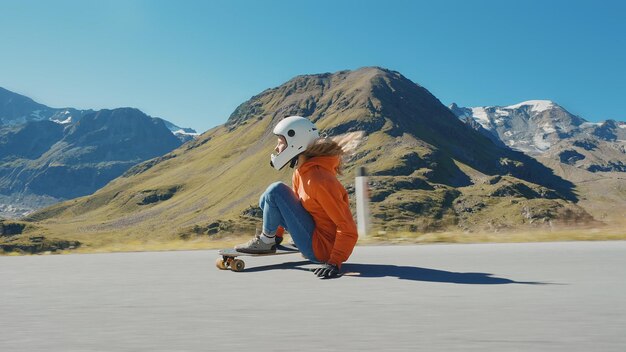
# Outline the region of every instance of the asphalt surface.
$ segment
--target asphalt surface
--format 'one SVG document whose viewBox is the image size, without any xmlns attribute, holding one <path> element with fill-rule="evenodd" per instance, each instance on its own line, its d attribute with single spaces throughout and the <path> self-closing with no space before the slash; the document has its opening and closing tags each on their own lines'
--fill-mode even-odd
<svg viewBox="0 0 626 352">
<path fill-rule="evenodd" d="M 564 243 L 392 246 L 359 246 L 344 267 L 347 274 L 336 280 L 319 280 L 308 270 L 311 266 L 298 255 L 246 258 L 246 271 L 239 273 L 215 269 L 216 251 L 208 251 L 9 257 L 0 257 L 0 351 L 313 351 L 626 351 L 626 242 L 573 242 Z"/>
</svg>

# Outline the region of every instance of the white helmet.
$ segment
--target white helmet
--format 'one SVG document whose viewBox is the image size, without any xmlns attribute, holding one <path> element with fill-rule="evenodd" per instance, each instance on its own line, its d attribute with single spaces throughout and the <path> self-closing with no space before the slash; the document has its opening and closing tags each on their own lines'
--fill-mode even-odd
<svg viewBox="0 0 626 352">
<path fill-rule="evenodd" d="M 283 119 L 276 125 L 273 131 L 275 135 L 284 137 L 287 145 L 285 149 L 278 154 L 272 154 L 271 157 L 270 165 L 277 170 L 281 169 L 292 160 L 291 167 L 295 165 L 295 158 L 300 154 L 306 150 L 309 145 L 319 138 L 319 133 L 315 125 L 306 118 L 298 116 L 291 116 Z"/>
</svg>

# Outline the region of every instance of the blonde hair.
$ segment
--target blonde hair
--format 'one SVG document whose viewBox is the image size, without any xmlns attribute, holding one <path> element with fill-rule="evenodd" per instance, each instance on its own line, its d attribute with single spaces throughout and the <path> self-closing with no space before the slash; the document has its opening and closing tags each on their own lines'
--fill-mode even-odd
<svg viewBox="0 0 626 352">
<path fill-rule="evenodd" d="M 336 170 L 338 174 L 341 174 L 341 170 L 343 162 L 342 157 L 344 153 L 343 149 L 337 142 L 330 138 L 325 137 L 321 137 L 316 140 L 301 154 L 307 159 L 323 156 L 338 156 L 340 161 L 338 166 Z"/>
<path fill-rule="evenodd" d="M 361 131 L 351 132 L 332 137 L 333 138 L 325 137 L 317 138 L 302 154 L 306 159 L 322 156 L 339 156 L 340 162 L 336 170 L 338 174 L 342 174 L 343 161 L 344 154 L 353 155 L 365 136 L 365 132 Z"/>
</svg>

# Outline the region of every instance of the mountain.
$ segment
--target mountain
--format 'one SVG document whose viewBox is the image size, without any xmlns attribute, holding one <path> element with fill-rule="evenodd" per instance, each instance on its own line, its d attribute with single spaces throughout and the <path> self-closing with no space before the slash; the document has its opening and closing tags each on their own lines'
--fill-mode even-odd
<svg viewBox="0 0 626 352">
<path fill-rule="evenodd" d="M 197 136 L 194 130 L 179 127 L 168 121 L 158 118 L 151 118 L 138 110 L 129 108 L 96 111 L 67 108 L 58 109 L 48 107 L 22 95 L 0 88 L 0 216 L 12 218 L 21 217 L 35 210 L 60 201 L 90 194 L 138 163 L 164 154 Z"/>
<path fill-rule="evenodd" d="M 181 145 L 180 141 L 170 133 L 161 120 L 151 118 L 136 109 L 123 108 L 111 110 L 103 110 L 86 115 L 78 122 L 66 127 L 50 121 L 32 121 L 22 125 L 0 128 L 0 194 L 25 193 L 51 196 L 55 198 L 66 199 L 90 194 L 137 163 L 162 155 Z"/>
<path fill-rule="evenodd" d="M 39 207 L 63 200 L 91 194 L 138 163 L 165 154 L 182 144 L 165 126 L 161 120 L 151 118 L 136 109 L 124 108 L 112 110 L 103 110 L 86 114 L 76 123 L 64 125 L 47 120 L 35 120 L 18 125 L 0 127 L 0 193 L 4 204 L 3 215 L 12 216 L 23 214 Z"/>
<path fill-rule="evenodd" d="M 47 120 L 56 122 L 63 125 L 77 123 L 84 115 L 96 112 L 93 110 L 79 110 L 72 108 L 52 108 L 36 102 L 29 98 L 0 87 L 0 126 L 9 126 L 18 125 L 33 121 L 40 121 Z M 199 134 L 193 129 L 180 127 L 166 120 L 161 119 L 168 129 L 184 143 L 189 140 L 194 138 Z"/>
<path fill-rule="evenodd" d="M 291 169 L 277 172 L 268 166 L 269 156 L 275 144 L 272 127 L 288 114 L 309 117 L 324 132 L 350 142 L 352 150 L 346 157 L 342 180 L 352 199 L 354 194 L 353 176 L 357 167 L 366 166 L 371 174 L 372 212 L 376 229 L 398 231 L 431 231 L 444 229 L 483 230 L 495 231 L 520 226 L 529 227 L 590 222 L 592 217 L 578 206 L 573 184 L 553 174 L 551 170 L 527 155 L 495 144 L 480 133 L 468 127 L 426 89 L 394 71 L 376 67 L 368 67 L 352 71 L 298 76 L 277 87 L 265 90 L 239 106 L 224 124 L 206 132 L 196 139 L 161 157 L 139 164 L 92 195 L 54 205 L 31 215 L 28 220 L 46 234 L 91 244 L 129 240 L 159 240 L 230 233 L 249 234 L 259 223 L 258 197 L 271 182 L 281 180 L 290 183 Z"/>
<path fill-rule="evenodd" d="M 450 110 L 470 126 L 493 139 L 497 139 L 512 148 L 531 155 L 551 158 L 570 165 L 593 172 L 626 172 L 626 123 L 612 120 L 596 123 L 592 123 L 570 113 L 564 108 L 549 100 L 533 100 L 509 106 L 495 106 L 464 108 L 453 104 L 449 106 Z"/>
<path fill-rule="evenodd" d="M 184 143 L 197 137 L 200 134 L 197 131 L 191 128 L 183 128 L 176 125 L 166 120 L 161 119 L 164 123 L 167 128 L 178 138 Z"/>
<path fill-rule="evenodd" d="M 22 95 L 10 91 L 0 87 L 0 125 L 9 126 L 23 124 L 32 121 L 38 121 L 47 120 L 54 121 L 61 124 L 65 124 L 78 121 L 84 114 L 94 112 L 91 110 L 77 110 L 72 108 L 56 109 L 37 103 L 31 99 Z"/>
</svg>

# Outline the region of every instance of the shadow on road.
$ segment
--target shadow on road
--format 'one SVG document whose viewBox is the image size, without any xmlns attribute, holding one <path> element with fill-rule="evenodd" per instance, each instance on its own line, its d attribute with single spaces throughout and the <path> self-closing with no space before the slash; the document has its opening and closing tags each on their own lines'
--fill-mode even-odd
<svg viewBox="0 0 626 352">
<path fill-rule="evenodd" d="M 301 267 L 304 265 L 308 265 L 312 264 L 312 262 L 305 260 L 306 261 L 290 262 L 261 266 L 254 267 L 250 268 L 246 268 L 244 272 L 248 273 L 251 272 L 256 272 L 272 270 L 279 270 L 294 269 L 298 270 L 309 271 L 309 269 Z"/>
<path fill-rule="evenodd" d="M 344 276 L 369 278 L 386 277 L 394 277 L 405 280 L 465 284 L 491 285 L 510 284 L 544 285 L 548 283 L 536 282 L 526 282 L 516 281 L 506 278 L 492 277 L 493 274 L 483 273 L 470 273 L 454 272 L 439 270 L 416 267 L 389 265 L 373 264 L 359 264 L 347 263 L 343 265 Z"/>
<path fill-rule="evenodd" d="M 403 280 L 464 284 L 487 285 L 514 284 L 541 285 L 546 285 L 550 283 L 516 281 L 505 278 L 495 277 L 488 273 L 470 273 L 454 272 L 424 268 L 416 267 L 375 264 L 367 264 L 347 263 L 342 266 L 342 276 L 364 278 L 371 278 L 394 277 Z M 313 264 L 309 261 L 299 261 L 248 268 L 244 272 L 257 272 L 271 270 L 297 270 L 310 271 L 310 269 L 301 266 Z"/>
</svg>

